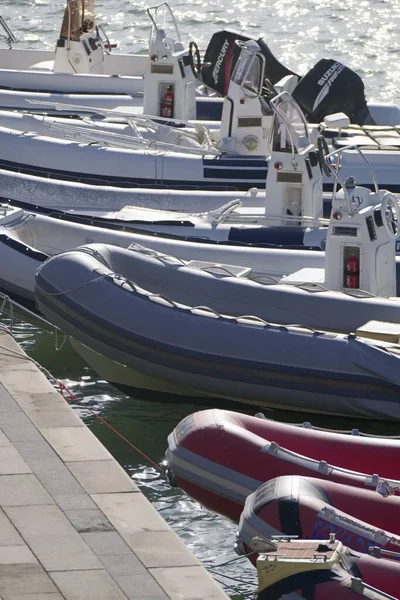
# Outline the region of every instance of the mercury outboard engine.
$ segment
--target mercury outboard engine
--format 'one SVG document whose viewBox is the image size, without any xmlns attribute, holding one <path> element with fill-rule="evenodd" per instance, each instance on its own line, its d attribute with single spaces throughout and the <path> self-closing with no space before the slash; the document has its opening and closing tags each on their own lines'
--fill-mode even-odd
<svg viewBox="0 0 400 600">
<path fill-rule="evenodd" d="M 204 64 L 202 68 L 202 82 L 224 96 L 227 94 L 231 73 L 238 59 L 241 49 L 236 43 L 237 40 L 248 41 L 254 39 L 231 30 L 225 30 L 214 33 L 210 41 L 204 56 Z M 291 75 L 295 74 L 279 62 L 272 53 L 264 40 L 261 38 L 256 41 L 260 48 L 260 52 L 265 56 L 266 60 L 265 78 L 273 84 L 287 75 Z"/>
<path fill-rule="evenodd" d="M 369 112 L 365 96 L 363 81 L 359 75 L 341 63 L 332 59 L 321 59 L 300 81 L 293 92 L 293 96 L 304 112 L 309 122 L 317 123 L 322 121 L 326 115 L 341 112 L 345 113 L 350 119 L 351 123 L 360 125 L 367 124 L 375 124 Z"/>
</svg>

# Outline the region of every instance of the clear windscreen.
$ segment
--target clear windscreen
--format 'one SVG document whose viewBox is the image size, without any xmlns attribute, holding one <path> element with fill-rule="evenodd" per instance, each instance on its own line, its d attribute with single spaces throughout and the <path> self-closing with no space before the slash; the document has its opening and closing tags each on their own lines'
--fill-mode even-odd
<svg viewBox="0 0 400 600">
<path fill-rule="evenodd" d="M 309 133 L 306 120 L 303 113 L 298 105 L 289 94 L 285 92 L 279 95 L 271 100 L 271 105 L 276 115 L 275 126 L 279 128 L 279 134 L 283 143 L 282 146 L 286 143 L 292 144 L 297 151 L 308 146 L 310 143 Z"/>
<path fill-rule="evenodd" d="M 247 95 L 252 95 L 256 96 L 259 94 L 261 87 L 261 80 L 263 68 L 261 57 L 253 52 L 243 48 L 235 66 L 232 76 L 232 81 L 243 89 Z"/>
<path fill-rule="evenodd" d="M 165 39 L 170 39 L 180 43 L 181 39 L 175 18 L 171 9 L 167 3 L 163 3 L 157 6 L 148 8 L 147 11 L 152 23 L 150 37 L 150 41 L 156 38 L 161 41 Z"/>
</svg>

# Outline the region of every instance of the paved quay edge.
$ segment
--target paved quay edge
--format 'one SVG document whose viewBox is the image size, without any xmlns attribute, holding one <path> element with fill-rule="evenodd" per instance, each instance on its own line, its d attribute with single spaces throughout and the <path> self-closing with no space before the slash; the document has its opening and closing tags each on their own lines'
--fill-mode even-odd
<svg viewBox="0 0 400 600">
<path fill-rule="evenodd" d="M 228 596 L 164 520 L 113 457 L 61 396 L 8 332 L 4 329 L 0 334 L 0 600 L 131 600 L 226 600 Z"/>
</svg>

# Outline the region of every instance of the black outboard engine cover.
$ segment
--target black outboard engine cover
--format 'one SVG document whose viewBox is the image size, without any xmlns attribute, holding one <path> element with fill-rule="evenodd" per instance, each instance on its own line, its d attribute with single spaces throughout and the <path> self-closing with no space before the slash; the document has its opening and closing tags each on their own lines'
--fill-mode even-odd
<svg viewBox="0 0 400 600">
<path fill-rule="evenodd" d="M 323 120 L 326 115 L 339 112 L 344 112 L 353 124 L 361 125 L 374 123 L 367 106 L 364 90 L 364 85 L 359 75 L 341 63 L 332 59 L 321 59 L 300 81 L 293 92 L 293 96 L 304 112 L 309 122 L 317 123 Z"/>
<path fill-rule="evenodd" d="M 211 38 L 204 56 L 204 60 L 202 68 L 202 82 L 223 96 L 227 95 L 230 77 L 232 71 L 240 54 L 240 47 L 235 44 L 236 40 L 246 41 L 254 39 L 231 30 L 224 30 L 215 33 Z M 280 80 L 284 76 L 294 73 L 288 69 L 276 59 L 263 39 L 256 40 L 260 47 L 262 53 L 266 58 L 266 68 L 265 77 L 273 84 Z"/>
<path fill-rule="evenodd" d="M 240 53 L 240 48 L 235 44 L 236 40 L 248 41 L 250 38 L 233 31 L 228 30 L 225 30 L 214 33 L 211 39 L 204 56 L 204 61 L 202 69 L 202 82 L 223 96 L 225 96 L 228 90 L 231 71 L 236 63 Z"/>
<path fill-rule="evenodd" d="M 260 47 L 261 53 L 265 56 L 266 60 L 266 64 L 264 76 L 270 82 L 274 85 L 284 77 L 288 75 L 295 75 L 298 77 L 300 76 L 286 67 L 274 56 L 269 47 L 262 37 L 256 41 Z"/>
</svg>

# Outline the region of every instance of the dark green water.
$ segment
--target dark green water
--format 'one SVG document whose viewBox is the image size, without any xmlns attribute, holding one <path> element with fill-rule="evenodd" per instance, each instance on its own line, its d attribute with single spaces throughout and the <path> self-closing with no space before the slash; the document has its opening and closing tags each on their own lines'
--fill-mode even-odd
<svg viewBox="0 0 400 600">
<path fill-rule="evenodd" d="M 207 406 L 183 401 L 171 403 L 161 394 L 151 401 L 139 396 L 134 398 L 127 396 L 103 380 L 84 363 L 67 342 L 60 351 L 55 351 L 55 339 L 53 333 L 23 321 L 16 321 L 13 328 L 15 337 L 29 355 L 45 367 L 58 379 L 63 380 L 78 398 L 108 422 L 155 462 L 159 463 L 163 460 L 167 442 L 167 436 L 184 416 Z M 235 525 L 203 508 L 178 489 L 172 488 L 144 458 L 132 449 L 78 403 L 74 408 L 97 436 L 133 479 L 147 497 L 189 547 L 206 566 L 212 569 L 213 576 L 221 583 L 232 598 L 242 599 L 248 596 L 253 597 L 256 589 L 256 576 L 254 568 L 244 559 L 236 560 L 228 565 L 217 566 L 236 558 L 233 548 L 236 530 Z M 362 421 L 279 411 L 271 411 L 268 415 L 281 421 L 292 422 L 310 421 L 316 425 L 341 429 L 349 429 L 356 427 L 363 431 L 379 434 L 394 435 L 400 434 L 399 424 L 373 421 Z M 257 412 L 255 408 L 245 410 L 251 414 Z M 240 405 L 235 405 L 234 410 L 241 410 Z"/>
</svg>

